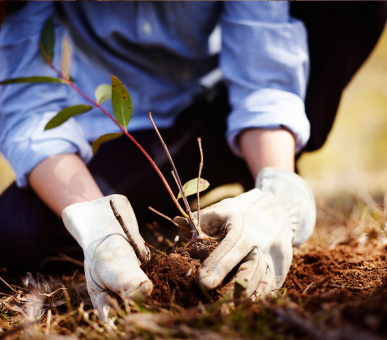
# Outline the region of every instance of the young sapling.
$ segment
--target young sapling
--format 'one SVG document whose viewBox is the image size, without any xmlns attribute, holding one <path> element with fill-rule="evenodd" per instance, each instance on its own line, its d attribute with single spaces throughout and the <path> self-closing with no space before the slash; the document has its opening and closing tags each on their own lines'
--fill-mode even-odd
<svg viewBox="0 0 387 340">
<path fill-rule="evenodd" d="M 100 84 L 95 91 L 95 99 L 91 98 L 75 85 L 74 81 L 53 64 L 54 54 L 55 38 L 53 18 L 51 17 L 45 21 L 40 38 L 39 48 L 43 59 L 50 68 L 56 73 L 58 77 L 38 76 L 16 78 L 0 81 L 0 85 L 5 85 L 25 83 L 61 83 L 69 86 L 85 99 L 90 104 L 80 104 L 64 108 L 53 117 L 45 126 L 45 130 L 51 129 L 59 126 L 72 117 L 90 111 L 94 108 L 97 108 L 116 124 L 122 133 L 111 133 L 101 136 L 92 144 L 93 152 L 97 152 L 99 146 L 103 143 L 117 138 L 123 135 L 127 136 L 146 157 L 161 179 L 175 205 L 184 217 L 188 219 L 193 235 L 191 240 L 208 239 L 207 235 L 203 233 L 200 227 L 199 210 L 197 214 L 198 219 L 194 218 L 187 199 L 187 196 L 197 193 L 197 197 L 199 201 L 199 192 L 208 188 L 209 184 L 206 180 L 200 178 L 203 164 L 203 156 L 200 141 L 199 146 L 201 156 L 201 160 L 199 170 L 199 177 L 190 181 L 183 185 L 181 181 L 171 156 L 165 143 L 153 120 L 151 113 L 148 115 L 166 153 L 173 169 L 172 174 L 180 191 L 176 198 L 166 179 L 152 158 L 131 134 L 127 131 L 127 127 L 133 115 L 133 108 L 130 95 L 122 82 L 116 77 L 111 74 L 111 84 Z M 111 98 L 113 116 L 100 105 Z M 184 211 L 179 202 L 177 202 L 181 197 L 187 211 Z M 112 209 L 118 220 L 120 217 L 112 205 Z M 200 204 L 198 200 L 198 209 L 200 208 Z"/>
<path fill-rule="evenodd" d="M 204 242 L 191 242 L 189 247 L 176 249 L 178 238 L 174 240 L 172 247 L 175 253 L 167 255 L 149 245 L 148 246 L 164 256 L 160 257 L 154 256 L 147 262 L 140 252 L 122 218 L 115 207 L 113 201 L 110 201 L 111 210 L 124 231 L 138 258 L 143 266 L 153 268 L 146 274 L 153 280 L 152 276 L 157 275 L 158 271 L 166 269 L 169 275 L 163 275 L 168 281 L 174 271 L 174 276 L 170 283 L 183 282 L 170 292 L 174 299 L 180 289 L 181 301 L 186 301 L 186 296 L 190 293 L 197 299 L 198 294 L 204 294 L 208 301 L 212 299 L 205 290 L 194 291 L 197 287 L 196 274 L 199 265 L 216 246 L 216 242 L 221 238 L 223 234 L 216 238 L 211 238 L 202 231 L 200 220 L 200 192 L 208 188 L 209 183 L 201 177 L 203 166 L 203 151 L 200 137 L 198 141 L 200 160 L 198 177 L 189 181 L 183 185 L 171 155 L 150 113 L 148 116 L 172 167 L 172 174 L 178 189 L 176 197 L 162 172 L 149 154 L 126 129 L 133 115 L 133 108 L 131 98 L 123 83 L 115 76 L 111 74 L 111 84 L 102 84 L 97 87 L 94 94 L 94 99 L 87 95 L 79 88 L 71 77 L 66 75 L 53 63 L 55 38 L 53 21 L 50 17 L 44 24 L 40 39 L 39 47 L 43 60 L 55 73 L 58 77 L 37 76 L 8 79 L 0 81 L 0 85 L 7 85 L 25 83 L 57 83 L 69 86 L 86 100 L 87 104 L 84 103 L 63 108 L 45 125 L 45 131 L 59 126 L 74 116 L 85 113 L 97 108 L 102 112 L 118 127 L 120 132 L 110 133 L 99 137 L 92 144 L 93 152 L 97 153 L 99 146 L 103 143 L 120 137 L 124 135 L 129 138 L 148 160 L 162 181 L 172 200 L 183 217 L 173 219 L 165 217 L 180 228 L 189 227 L 192 233 L 191 241 L 203 240 Z M 186 196 L 197 195 L 197 210 L 195 219 Z M 112 115 L 101 105 L 110 99 L 112 103 Z M 169 289 L 169 283 L 158 285 L 163 289 Z M 159 262 L 159 258 L 165 259 L 166 265 Z M 168 298 L 168 294 L 161 290 L 161 294 Z M 183 202 L 185 209 L 179 203 L 180 198 Z M 182 249 L 190 256 L 182 255 Z M 162 214 L 150 208 L 153 211 L 163 216 Z"/>
</svg>

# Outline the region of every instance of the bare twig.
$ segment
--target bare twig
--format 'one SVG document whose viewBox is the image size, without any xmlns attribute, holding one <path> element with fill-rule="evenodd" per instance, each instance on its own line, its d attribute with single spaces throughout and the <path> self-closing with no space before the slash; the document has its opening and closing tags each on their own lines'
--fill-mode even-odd
<svg viewBox="0 0 387 340">
<path fill-rule="evenodd" d="M 200 193 L 199 191 L 201 174 L 203 166 L 203 158 L 204 160 L 202 146 L 201 142 L 201 138 L 200 137 L 196 140 L 198 140 L 198 144 L 200 153 L 201 160 L 199 166 L 198 176 L 197 189 L 197 224 L 200 229 Z"/>
<path fill-rule="evenodd" d="M 154 129 L 155 129 L 156 133 L 160 140 L 162 146 L 164 150 L 167 155 L 170 165 L 171 163 L 172 168 L 176 175 L 177 180 L 180 184 L 179 189 L 180 191 L 180 186 L 183 187 L 183 186 L 181 183 L 179 175 L 178 175 L 176 167 L 171 155 L 168 149 L 167 144 L 165 144 L 164 140 L 160 133 L 160 132 L 152 118 L 152 112 L 151 114 L 149 111 L 148 116 L 152 124 Z M 183 197 L 185 197 L 184 192 L 180 192 Z M 188 208 L 190 210 L 189 205 Z M 179 203 L 176 204 L 180 205 Z"/>
<path fill-rule="evenodd" d="M 182 194 L 182 197 L 186 207 L 187 207 L 188 218 L 187 218 L 191 227 L 193 235 L 191 239 L 196 240 L 202 237 L 203 235 L 199 224 L 195 223 L 195 219 L 194 218 L 187 199 L 185 195 Z M 177 185 L 179 188 L 180 192 L 184 192 L 184 191 L 174 171 L 171 171 L 172 175 L 175 180 Z"/>
<path fill-rule="evenodd" d="M 170 163 L 173 169 L 180 184 L 181 184 L 180 178 L 179 177 L 177 173 L 177 170 L 174 163 L 171 155 L 166 144 L 163 139 L 156 125 L 153 120 L 151 112 L 149 112 L 148 115 L 149 118 L 153 126 L 153 127 L 157 134 L 162 146 L 166 153 Z"/>
<path fill-rule="evenodd" d="M 184 193 L 183 187 L 181 182 L 176 172 L 175 171 L 171 171 L 171 173 L 178 187 L 180 193 L 181 193 L 183 201 L 185 205 L 188 216 L 185 216 L 191 220 L 193 220 L 192 212 L 189 205 L 188 201 Z"/>
<path fill-rule="evenodd" d="M 80 261 L 77 260 L 65 254 L 61 253 L 59 253 L 60 258 L 61 260 L 70 262 L 75 264 L 81 267 L 85 266 L 84 265 L 84 262 Z"/>
<path fill-rule="evenodd" d="M 164 256 L 167 256 L 167 254 L 159 250 L 148 243 L 145 242 L 146 246 L 147 246 L 155 251 L 160 254 Z"/>
<path fill-rule="evenodd" d="M 46 329 L 44 333 L 47 334 L 49 334 L 51 325 L 51 320 L 52 312 L 50 308 L 47 312 L 46 325 Z"/>
<path fill-rule="evenodd" d="M 180 227 L 181 227 L 181 226 L 168 216 L 162 213 L 150 206 L 147 206 L 149 207 L 147 208 L 156 214 L 162 217 L 175 225 L 175 226 Z"/>
<path fill-rule="evenodd" d="M 373 286 L 369 285 L 370 286 L 361 287 L 348 285 L 344 284 L 342 285 L 331 283 L 330 282 L 329 287 L 336 288 L 344 289 L 345 288 L 350 290 L 354 290 L 358 291 L 367 290 L 373 288 Z"/>
<path fill-rule="evenodd" d="M 13 291 L 15 292 L 17 291 L 2 278 L 0 276 L 0 280 L 8 287 Z"/>
<path fill-rule="evenodd" d="M 65 254 L 61 253 L 60 252 L 58 257 L 50 257 L 45 259 L 42 263 L 42 264 L 46 263 L 50 261 L 54 261 L 69 262 L 77 265 L 81 267 L 84 267 L 84 263 L 81 261 L 79 261 Z"/>
<path fill-rule="evenodd" d="M 295 277 L 293 277 L 293 281 L 296 286 L 297 286 L 299 290 L 302 290 L 302 286 L 301 285 Z"/>
<path fill-rule="evenodd" d="M 110 200 L 110 205 L 117 220 L 121 226 L 127 237 L 130 244 L 133 248 L 135 252 L 136 255 L 142 264 L 146 262 L 144 258 L 141 254 L 137 245 L 133 239 L 123 220 L 121 216 L 116 209 L 112 200 Z"/>
<path fill-rule="evenodd" d="M 310 293 L 314 291 L 323 285 L 323 284 L 331 279 L 332 278 L 328 276 L 326 277 L 325 277 L 319 281 L 314 281 L 306 287 L 306 289 L 301 293 L 303 294 Z"/>
<path fill-rule="evenodd" d="M 177 206 L 182 213 L 184 217 L 188 218 L 191 226 L 193 230 L 193 234 L 195 239 L 199 237 L 202 233 L 200 227 L 195 224 L 191 209 L 183 189 L 183 186 L 179 176 L 177 170 L 167 146 L 162 137 L 156 125 L 153 120 L 151 113 L 149 111 L 148 116 L 160 140 L 162 146 L 166 153 L 173 170 L 172 174 L 175 180 L 181 195 L 186 208 L 187 214 L 182 211 L 181 207 L 178 203 Z"/>
<path fill-rule="evenodd" d="M 302 293 L 302 294 L 306 294 L 310 289 L 313 285 L 315 281 L 314 281 L 310 283 L 305 289 Z"/>
</svg>

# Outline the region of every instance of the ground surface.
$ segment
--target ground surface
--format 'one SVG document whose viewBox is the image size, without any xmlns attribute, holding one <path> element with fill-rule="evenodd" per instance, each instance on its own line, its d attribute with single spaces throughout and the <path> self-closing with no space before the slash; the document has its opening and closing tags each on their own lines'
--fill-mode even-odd
<svg viewBox="0 0 387 340">
<path fill-rule="evenodd" d="M 364 247 L 355 242 L 349 242 L 349 244 L 337 245 L 333 250 L 326 247 L 308 247 L 296 252 L 291 269 L 284 286 L 287 290 L 287 295 L 294 304 L 294 309 L 318 329 L 321 334 L 330 334 L 330 338 L 363 339 L 370 339 L 378 336 L 387 337 L 387 278 L 386 247 L 373 244 Z"/>
<path fill-rule="evenodd" d="M 187 278 L 187 288 L 179 293 L 172 284 L 155 290 L 152 301 L 142 305 L 122 303 L 113 308 L 111 323 L 102 324 L 92 311 L 81 268 L 69 275 L 55 276 L 34 274 L 27 274 L 17 277 L 5 272 L 0 273 L 0 339 L 77 339 L 100 339 L 104 338 L 121 339 L 181 339 L 202 337 L 208 339 L 358 339 L 387 339 L 387 278 L 386 215 L 382 200 L 366 197 L 320 200 L 316 231 L 312 238 L 300 248 L 294 250 L 294 257 L 291 269 L 284 285 L 274 296 L 254 303 L 247 299 L 207 301 L 215 296 L 204 296 L 195 286 L 191 269 L 199 265 L 195 260 L 179 274 Z M 177 268 L 176 264 L 168 259 L 169 267 Z M 158 254 L 157 258 L 164 260 L 167 256 Z M 164 298 L 160 303 L 160 296 Z"/>
</svg>

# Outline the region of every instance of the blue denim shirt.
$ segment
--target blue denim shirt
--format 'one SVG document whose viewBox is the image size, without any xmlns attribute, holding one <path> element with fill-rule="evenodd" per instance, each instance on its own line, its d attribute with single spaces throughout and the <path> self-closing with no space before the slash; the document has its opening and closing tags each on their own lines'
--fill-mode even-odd
<svg viewBox="0 0 387 340">
<path fill-rule="evenodd" d="M 73 46 L 71 73 L 77 84 L 87 95 L 93 97 L 96 87 L 102 83 L 110 83 L 110 74 L 116 75 L 123 82 L 131 94 L 135 114 L 128 127 L 129 131 L 152 128 L 146 113 L 151 111 L 158 128 L 170 127 L 179 113 L 190 104 L 205 82 L 205 76 L 216 70 L 220 71 L 228 87 L 232 111 L 228 119 L 227 139 L 232 150 L 240 155 L 236 137 L 244 129 L 257 127 L 268 128 L 284 126 L 295 135 L 297 151 L 305 145 L 309 137 L 309 123 L 305 114 L 303 101 L 305 94 L 309 65 L 306 31 L 303 23 L 289 16 L 288 2 L 244 1 L 207 1 L 125 2 L 30 2 L 19 11 L 8 17 L 0 31 L 0 79 L 38 75 L 57 76 L 43 61 L 39 52 L 40 34 L 44 20 L 56 12 L 56 42 L 54 64 L 60 68 L 62 51 L 61 39 L 65 34 L 69 36 Z M 26 176 L 39 162 L 52 155 L 62 153 L 78 153 L 86 163 L 92 158 L 91 142 L 103 134 L 118 131 L 117 127 L 97 109 L 70 119 L 60 127 L 44 132 L 45 123 L 59 111 L 68 106 L 87 102 L 65 84 L 20 84 L 0 87 L 0 150 L 14 169 L 18 186 L 27 186 Z M 106 102 L 103 106 L 111 113 L 111 102 Z"/>
</svg>

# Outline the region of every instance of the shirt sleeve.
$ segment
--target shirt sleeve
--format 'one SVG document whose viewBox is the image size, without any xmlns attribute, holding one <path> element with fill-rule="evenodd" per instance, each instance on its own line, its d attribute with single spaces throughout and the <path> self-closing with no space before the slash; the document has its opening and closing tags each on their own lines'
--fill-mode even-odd
<svg viewBox="0 0 387 340">
<path fill-rule="evenodd" d="M 305 146 L 310 134 L 310 125 L 305 113 L 304 102 L 309 69 L 309 61 L 306 30 L 302 22 L 289 16 L 289 4 L 285 2 L 226 1 L 224 5 L 222 15 L 222 50 L 220 58 L 221 68 L 229 89 L 230 102 L 232 110 L 228 118 L 228 129 L 226 135 L 231 148 L 235 154 L 242 156 L 238 143 L 238 136 L 242 130 L 250 128 L 270 128 L 283 127 L 287 129 L 295 136 L 297 153 Z"/>
<path fill-rule="evenodd" d="M 0 86 L 0 151 L 9 162 L 15 172 L 17 186 L 22 187 L 27 186 L 27 176 L 34 167 L 40 162 L 51 155 L 65 153 L 78 153 L 86 163 L 91 159 L 92 155 L 91 147 L 84 137 L 82 130 L 74 119 L 70 119 L 64 124 L 52 130 L 44 131 L 44 126 L 55 114 L 65 107 L 72 105 L 72 92 L 67 85 L 58 83 L 36 84 L 26 83 Z M 12 78 L 34 76 L 58 76 L 45 63 L 40 55 L 39 46 L 40 34 L 45 20 L 54 13 L 54 6 L 52 2 L 27 2 L 23 8 L 8 17 L 1 27 L 0 32 L 0 80 Z M 61 44 L 62 32 L 60 26 L 56 25 L 55 30 L 55 38 L 56 42 L 53 61 L 56 67 L 60 68 L 61 60 Z"/>
</svg>

